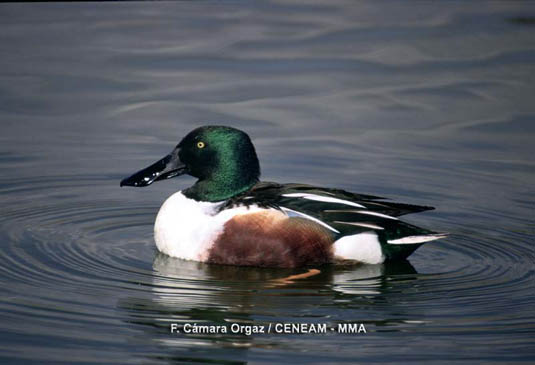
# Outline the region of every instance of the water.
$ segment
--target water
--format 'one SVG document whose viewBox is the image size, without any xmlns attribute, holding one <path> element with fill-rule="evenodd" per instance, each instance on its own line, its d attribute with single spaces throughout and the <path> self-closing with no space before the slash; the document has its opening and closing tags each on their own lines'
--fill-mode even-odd
<svg viewBox="0 0 535 365">
<path fill-rule="evenodd" d="M 322 363 L 343 362 L 464 364 L 531 362 L 535 361 L 534 230 L 535 41 L 533 37 L 535 13 L 533 2 L 419 2 L 409 5 L 398 2 L 209 2 L 0 4 L 0 117 L 2 128 L 0 139 L 0 357 L 3 363 L 96 363 Z M 427 244 L 411 256 L 408 264 L 322 268 L 320 276 L 273 287 L 270 280 L 303 271 L 211 266 L 159 256 L 153 244 L 152 225 L 159 206 L 172 192 L 192 184 L 193 178 L 181 177 L 141 189 L 118 188 L 120 180 L 168 153 L 182 136 L 195 127 L 207 123 L 225 124 L 247 130 L 256 144 L 265 180 L 317 184 L 388 197 L 403 202 L 436 206 L 437 210 L 407 217 L 411 223 L 452 234 L 446 239 Z M 367 334 L 170 334 L 170 324 L 198 324 L 341 323 L 364 323 Z"/>
</svg>

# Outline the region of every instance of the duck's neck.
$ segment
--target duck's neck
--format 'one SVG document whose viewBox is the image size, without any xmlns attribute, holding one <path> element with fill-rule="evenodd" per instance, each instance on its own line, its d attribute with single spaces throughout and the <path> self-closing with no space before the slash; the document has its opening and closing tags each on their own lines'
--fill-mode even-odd
<svg viewBox="0 0 535 365">
<path fill-rule="evenodd" d="M 229 181 L 214 179 L 198 181 L 191 187 L 183 191 L 183 193 L 186 197 L 197 201 L 214 202 L 223 201 L 229 199 L 250 189 L 258 182 L 258 178 L 244 181 Z"/>
</svg>

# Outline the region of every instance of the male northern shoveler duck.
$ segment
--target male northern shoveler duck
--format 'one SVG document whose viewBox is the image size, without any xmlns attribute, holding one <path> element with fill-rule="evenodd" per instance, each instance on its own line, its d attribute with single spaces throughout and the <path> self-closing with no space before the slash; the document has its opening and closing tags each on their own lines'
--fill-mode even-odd
<svg viewBox="0 0 535 365">
<path fill-rule="evenodd" d="M 169 197 L 159 210 L 154 227 L 155 241 L 159 251 L 173 257 L 212 263 L 268 267 L 294 267 L 335 262 L 339 260 L 350 260 L 373 264 L 407 257 L 423 243 L 444 237 L 444 235 L 414 226 L 398 220 L 397 216 L 434 209 L 430 207 L 388 202 L 379 197 L 352 193 L 336 189 L 297 184 L 283 184 L 259 181 L 260 168 L 255 149 L 248 135 L 238 129 L 222 126 L 204 126 L 191 131 L 167 156 L 148 167 L 121 181 L 120 185 L 143 187 L 157 181 L 188 174 L 199 179 L 194 185 Z"/>
</svg>

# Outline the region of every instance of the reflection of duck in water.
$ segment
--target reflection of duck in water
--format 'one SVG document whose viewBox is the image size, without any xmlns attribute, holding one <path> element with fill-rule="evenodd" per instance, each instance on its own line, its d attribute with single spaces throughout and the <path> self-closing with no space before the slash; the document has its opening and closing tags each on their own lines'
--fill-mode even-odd
<svg viewBox="0 0 535 365">
<path fill-rule="evenodd" d="M 118 309 L 126 315 L 125 321 L 148 333 L 155 342 L 168 348 L 177 359 L 191 356 L 201 362 L 208 362 L 222 355 L 230 347 L 245 351 L 250 348 L 277 348 L 288 350 L 285 337 L 258 335 L 246 336 L 230 332 L 231 324 L 265 325 L 269 322 L 292 323 L 326 323 L 330 326 L 349 321 L 366 320 L 367 325 L 383 326 L 390 324 L 395 325 L 413 317 L 408 306 L 400 305 L 404 289 L 414 292 L 412 283 L 417 274 L 413 267 L 405 260 L 384 264 L 323 265 L 321 274 L 305 280 L 296 280 L 280 285 L 279 277 L 299 274 L 299 269 L 261 268 L 224 265 L 214 265 L 177 259 L 157 252 L 153 262 L 153 273 L 143 287 L 150 290 L 131 291 L 117 303 Z M 226 326 L 230 329 L 227 334 L 186 333 L 180 326 L 180 333 L 170 334 L 171 323 Z M 378 320 L 367 315 L 369 308 L 385 312 Z"/>
<path fill-rule="evenodd" d="M 120 182 L 122 186 L 146 186 L 155 181 L 171 178 L 186 173 L 199 179 L 194 185 L 169 197 L 161 207 L 155 222 L 155 239 L 158 250 L 170 256 L 204 262 L 237 265 L 271 267 L 294 267 L 327 263 L 339 260 L 352 260 L 370 264 L 406 258 L 423 243 L 445 236 L 402 222 L 397 217 L 405 214 L 424 211 L 433 208 L 382 201 L 379 197 L 351 193 L 341 190 L 298 184 L 281 184 L 269 182 L 259 182 L 260 169 L 255 150 L 248 135 L 234 128 L 219 126 L 207 126 L 192 130 L 168 156 Z"/>
<path fill-rule="evenodd" d="M 223 265 L 209 265 L 197 262 L 180 260 L 158 253 L 153 262 L 153 284 L 158 294 L 162 294 L 162 298 L 169 294 L 176 300 L 184 300 L 181 291 L 191 291 L 208 296 L 220 293 L 228 293 L 230 288 L 243 292 L 277 289 L 290 288 L 297 283 L 300 290 L 312 289 L 316 291 L 318 286 L 331 288 L 334 292 L 359 295 L 381 294 L 387 283 L 391 278 L 402 277 L 407 278 L 417 275 L 417 270 L 406 260 L 399 260 L 388 265 L 380 264 L 351 264 L 331 266 L 322 266 L 321 274 L 315 276 L 310 280 L 300 280 L 305 278 L 293 269 L 261 269 L 246 267 Z M 225 295 L 218 295 L 218 299 L 212 303 L 232 304 L 226 301 L 232 298 Z M 207 301 L 205 296 L 198 304 L 205 305 Z M 193 300 L 192 296 L 188 295 L 188 301 Z M 241 295 L 234 298 L 243 300 Z M 284 279 L 280 279 L 282 275 L 287 275 Z M 255 297 L 250 295 L 246 297 Z"/>
</svg>

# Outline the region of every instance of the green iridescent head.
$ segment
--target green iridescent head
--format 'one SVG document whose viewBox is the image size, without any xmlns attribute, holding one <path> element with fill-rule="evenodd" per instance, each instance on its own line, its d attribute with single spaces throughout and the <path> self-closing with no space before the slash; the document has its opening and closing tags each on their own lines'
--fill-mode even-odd
<svg viewBox="0 0 535 365">
<path fill-rule="evenodd" d="M 260 169 L 258 159 L 253 145 L 248 135 L 242 131 L 234 128 L 223 126 L 204 126 L 194 130 L 184 137 L 171 153 L 150 166 L 121 181 L 121 185 L 142 187 L 152 184 L 152 182 L 170 178 L 184 174 L 188 174 L 199 179 L 194 185 L 184 191 L 186 197 L 200 201 L 220 201 L 228 199 L 247 190 L 257 183 L 260 175 Z"/>
</svg>

